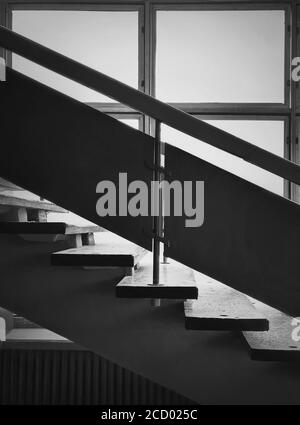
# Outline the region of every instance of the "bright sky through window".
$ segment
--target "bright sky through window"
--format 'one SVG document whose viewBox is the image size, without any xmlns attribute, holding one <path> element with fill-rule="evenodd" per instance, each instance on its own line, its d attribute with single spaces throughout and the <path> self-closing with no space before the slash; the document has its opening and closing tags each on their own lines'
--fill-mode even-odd
<svg viewBox="0 0 300 425">
<path fill-rule="evenodd" d="M 138 12 L 132 11 L 117 12 L 95 11 L 13 11 L 13 30 L 82 63 L 130 85 L 138 89 Z M 60 76 L 14 54 L 13 61 L 13 66 L 17 70 L 81 101 L 88 102 L 102 102 L 110 100 L 104 96 Z"/>
<path fill-rule="evenodd" d="M 158 98 L 167 102 L 189 102 L 193 103 L 208 102 L 270 102 L 279 103 L 284 101 L 284 61 L 285 39 L 285 11 L 259 11 L 158 11 L 157 18 L 156 93 Z"/>
<path fill-rule="evenodd" d="M 167 126 L 163 126 L 162 133 L 163 141 L 167 142 L 205 160 L 217 166 L 280 195 L 284 194 L 284 184 L 281 178 L 250 164 L 245 161 L 177 131 Z M 279 156 L 283 157 L 284 153 L 284 123 L 281 121 L 272 121 L 222 120 L 207 121 L 210 124 L 220 128 L 236 136 L 271 152 Z"/>
</svg>

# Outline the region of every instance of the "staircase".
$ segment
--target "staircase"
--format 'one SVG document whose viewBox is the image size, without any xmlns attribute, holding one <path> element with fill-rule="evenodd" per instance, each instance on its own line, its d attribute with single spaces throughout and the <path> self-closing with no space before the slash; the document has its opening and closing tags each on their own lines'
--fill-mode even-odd
<svg viewBox="0 0 300 425">
<path fill-rule="evenodd" d="M 118 267 L 126 269 L 126 275 L 132 276 L 134 269 L 138 268 L 140 262 L 147 253 L 145 249 L 139 247 L 110 233 L 106 232 L 103 228 L 93 225 L 88 225 L 82 226 L 67 224 L 63 222 L 47 222 L 47 214 L 51 213 L 66 214 L 67 211 L 49 202 L 16 198 L 11 195 L 0 195 L 0 234 L 5 235 L 18 235 L 25 240 L 33 242 L 54 242 L 64 241 L 67 243 L 68 249 L 58 252 L 54 252 L 51 258 L 52 265 L 57 266 L 92 267 Z M 101 242 L 96 244 L 95 237 L 97 233 L 102 233 Z"/>
<path fill-rule="evenodd" d="M 150 185 L 157 168 L 153 164 L 158 141 L 8 68 L 7 81 L 0 85 L 1 133 L 5 141 L 0 161 L 1 177 L 50 201 L 30 201 L 10 196 L 0 196 L 1 269 L 4 275 L 0 285 L 0 304 L 126 368 L 142 375 L 195 401 L 208 403 L 215 394 L 214 386 L 219 386 L 223 402 L 250 400 L 258 401 L 265 393 L 272 404 L 285 397 L 281 389 L 275 390 L 273 379 L 279 378 L 287 393 L 297 392 L 297 370 L 290 367 L 269 377 L 267 366 L 248 360 L 243 348 L 248 346 L 253 360 L 275 361 L 300 359 L 300 343 L 292 340 L 292 317 L 298 316 L 300 297 L 297 264 L 300 224 L 299 205 L 268 192 L 204 161 L 166 144 L 164 174 L 168 180 L 189 181 L 204 180 L 206 185 L 206 222 L 201 228 L 189 229 L 184 226 L 184 217 L 166 217 L 164 231 L 165 255 L 172 260 L 161 266 L 161 285 L 152 285 L 152 259 L 153 225 L 151 217 L 99 217 L 96 213 L 96 187 L 99 181 L 109 180 L 117 184 L 119 172 L 127 173 L 129 181 L 141 180 Z M 298 166 L 247 143 L 105 76 L 0 27 L 0 45 L 132 107 L 190 135 L 242 158 L 295 183 L 300 184 L 300 170 Z M 61 222 L 47 222 L 47 212 L 63 213 L 68 210 L 92 222 L 94 226 L 71 226 Z M 149 303 L 149 299 L 161 299 L 161 307 L 156 309 Z M 99 233 L 99 242 L 95 242 L 94 233 Z M 231 394 L 225 385 L 230 381 Z M 213 381 L 211 388 L 204 384 Z"/>
</svg>

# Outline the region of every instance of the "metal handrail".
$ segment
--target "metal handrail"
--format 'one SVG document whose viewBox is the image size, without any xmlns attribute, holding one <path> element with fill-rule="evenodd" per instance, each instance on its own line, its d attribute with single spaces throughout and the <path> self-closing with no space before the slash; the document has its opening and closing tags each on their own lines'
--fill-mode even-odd
<svg viewBox="0 0 300 425">
<path fill-rule="evenodd" d="M 11 51 L 46 68 L 111 98 L 139 112 L 149 116 L 175 129 L 201 141 L 220 149 L 296 184 L 300 185 L 300 167 L 296 164 L 271 153 L 200 120 L 188 114 L 139 91 L 104 74 L 94 70 L 80 63 L 20 35 L 0 25 L 0 46 Z"/>
</svg>

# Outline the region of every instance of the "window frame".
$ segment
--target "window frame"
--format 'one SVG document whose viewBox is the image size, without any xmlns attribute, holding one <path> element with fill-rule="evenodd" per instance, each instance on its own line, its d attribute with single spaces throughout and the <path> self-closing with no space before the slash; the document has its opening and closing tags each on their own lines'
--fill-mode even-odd
<svg viewBox="0 0 300 425">
<path fill-rule="evenodd" d="M 174 107 L 182 110 L 187 113 L 206 119 L 229 119 L 238 120 L 246 118 L 256 120 L 264 119 L 273 120 L 284 120 L 284 158 L 295 162 L 297 159 L 295 148 L 296 139 L 292 137 L 291 131 L 293 127 L 292 123 L 293 119 L 291 115 L 291 102 L 293 86 L 291 80 L 292 36 L 295 25 L 291 20 L 295 15 L 292 4 L 288 1 L 275 3 L 257 2 L 232 2 L 224 0 L 222 3 L 213 3 L 209 4 L 201 2 L 196 4 L 192 3 L 177 2 L 173 0 L 161 2 L 157 1 L 153 1 L 151 12 L 151 43 L 152 48 L 151 53 L 151 67 L 150 71 L 151 79 L 151 88 L 150 95 L 155 96 L 157 30 L 157 12 L 162 11 L 231 11 L 241 10 L 243 11 L 264 10 L 268 11 L 273 10 L 281 10 L 285 12 L 285 53 L 284 62 L 285 66 L 284 85 L 284 103 L 200 103 L 169 103 Z M 291 199 L 295 199 L 296 191 L 293 184 L 286 181 L 284 183 L 284 196 Z M 150 129 L 152 135 L 154 135 L 155 122 L 151 119 Z M 300 153 L 298 153 L 299 164 L 300 162 Z"/>
<path fill-rule="evenodd" d="M 285 54 L 284 61 L 285 65 L 284 86 L 284 99 L 283 103 L 268 103 L 264 102 L 256 103 L 243 102 L 235 103 L 222 102 L 217 104 L 219 106 L 221 105 L 224 111 L 234 105 L 241 108 L 246 111 L 249 108 L 256 108 L 258 111 L 262 109 L 272 114 L 272 110 L 282 107 L 282 110 L 288 109 L 290 102 L 290 72 L 291 52 L 290 27 L 291 15 L 290 8 L 285 4 L 281 4 L 277 3 L 273 4 L 265 3 L 255 4 L 245 3 L 233 4 L 230 2 L 220 4 L 179 4 L 174 3 L 162 4 L 158 3 L 153 5 L 153 14 L 152 18 L 153 22 L 152 41 L 152 45 L 156 47 L 152 50 L 152 72 L 151 70 L 152 80 L 151 84 L 152 90 L 151 96 L 155 96 L 156 86 L 156 57 L 157 35 L 157 12 L 162 11 L 251 11 L 255 10 L 262 11 L 281 10 L 285 12 Z M 200 103 L 185 103 L 186 107 L 200 113 L 203 106 L 208 105 L 215 105 L 212 102 L 208 103 L 198 102 Z M 172 103 L 173 106 L 177 107 L 184 104 L 180 103 Z"/>
<path fill-rule="evenodd" d="M 106 2 L 90 3 L 85 3 L 83 4 L 71 2 L 62 4 L 50 3 L 33 3 L 29 2 L 17 3 L 12 2 L 7 4 L 6 22 L 6 26 L 11 29 L 13 25 L 13 12 L 16 11 L 95 11 L 118 12 L 134 11 L 138 13 L 138 90 L 144 91 L 145 81 L 145 60 L 144 56 L 145 48 L 144 23 L 145 19 L 144 12 L 144 6 L 141 4 L 134 4 L 119 2 L 114 2 L 112 5 Z M 97 109 L 102 106 L 105 110 L 105 106 L 114 102 L 103 102 L 101 103 L 94 102 L 88 104 Z M 120 112 L 130 113 L 130 109 L 128 108 L 124 111 L 124 106 L 120 104 L 115 104 L 117 109 L 119 107 Z M 6 59 L 9 66 L 12 66 L 12 56 L 9 52 Z"/>
</svg>

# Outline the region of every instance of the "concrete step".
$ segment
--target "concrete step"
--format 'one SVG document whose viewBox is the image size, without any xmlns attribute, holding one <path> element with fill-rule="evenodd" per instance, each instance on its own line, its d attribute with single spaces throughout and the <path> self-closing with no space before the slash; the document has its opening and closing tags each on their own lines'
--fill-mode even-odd
<svg viewBox="0 0 300 425">
<path fill-rule="evenodd" d="M 55 253 L 51 257 L 52 265 L 59 266 L 71 266 L 94 267 L 125 267 L 132 268 L 137 266 L 148 251 L 134 244 L 116 236 L 110 233 L 103 233 L 101 235 L 101 239 L 95 246 L 84 246 L 79 248 L 67 250 Z"/>
<path fill-rule="evenodd" d="M 170 264 L 161 264 L 160 279 L 161 284 L 156 286 L 152 285 L 153 273 L 152 256 L 150 255 L 142 262 L 139 270 L 131 277 L 125 277 L 116 287 L 116 295 L 120 298 L 139 298 L 162 299 L 197 299 L 198 295 L 198 290 L 192 270 L 178 263 L 170 261 Z"/>
<path fill-rule="evenodd" d="M 265 316 L 254 308 L 252 304 L 245 295 L 228 287 L 199 273 L 195 273 L 195 277 L 198 284 L 199 294 L 198 300 L 192 301 L 190 300 L 185 303 L 185 318 L 186 328 L 190 330 L 205 330 L 228 331 L 232 330 L 245 331 L 267 331 L 269 328 L 269 323 Z"/>
<path fill-rule="evenodd" d="M 269 320 L 270 326 L 270 330 L 267 332 L 244 332 L 243 334 L 249 347 L 252 359 L 260 361 L 300 361 L 300 319 L 296 319 L 257 301 L 253 301 L 255 308 Z"/>
<path fill-rule="evenodd" d="M 66 210 L 54 204 L 44 201 L 33 200 L 25 199 L 13 196 L 3 195 L 5 194 L 0 194 L 0 208 L 1 206 L 0 212 L 1 214 L 1 208 L 4 212 L 6 208 L 7 209 L 16 208 L 23 208 L 29 210 L 39 210 L 49 212 L 62 213 L 66 213 Z"/>
<path fill-rule="evenodd" d="M 79 235 L 101 232 L 104 230 L 98 226 L 76 226 L 58 222 L 54 223 L 42 222 L 0 222 L 0 234 L 20 234 L 24 235 L 28 234 L 33 235 Z"/>
</svg>

